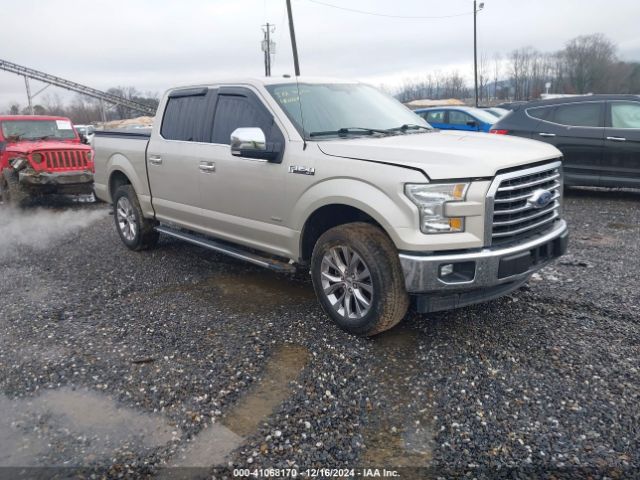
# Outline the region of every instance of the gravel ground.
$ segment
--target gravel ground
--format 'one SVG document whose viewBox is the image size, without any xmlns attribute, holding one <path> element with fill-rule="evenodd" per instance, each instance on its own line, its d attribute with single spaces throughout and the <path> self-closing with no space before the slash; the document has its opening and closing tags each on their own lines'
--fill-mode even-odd
<svg viewBox="0 0 640 480">
<path fill-rule="evenodd" d="M 120 242 L 104 204 L 62 202 L 54 208 L 36 206 L 24 213 L 24 223 L 12 212 L 0 209 L 0 238 L 11 238 L 12 245 L 0 250 L 0 449 L 0 465 L 80 466 L 108 477 L 214 474 L 216 478 L 231 477 L 235 467 L 292 468 L 401 467 L 402 477 L 537 478 L 633 478 L 640 467 L 640 341 L 638 276 L 640 272 L 640 193 L 578 189 L 568 192 L 564 213 L 571 226 L 570 252 L 558 262 L 535 275 L 525 288 L 492 303 L 426 316 L 410 314 L 399 327 L 372 339 L 353 338 L 334 327 L 319 309 L 307 276 L 284 277 L 164 237 L 155 251 L 130 253 Z M 172 465 L 204 467 L 200 470 L 162 470 Z"/>
</svg>

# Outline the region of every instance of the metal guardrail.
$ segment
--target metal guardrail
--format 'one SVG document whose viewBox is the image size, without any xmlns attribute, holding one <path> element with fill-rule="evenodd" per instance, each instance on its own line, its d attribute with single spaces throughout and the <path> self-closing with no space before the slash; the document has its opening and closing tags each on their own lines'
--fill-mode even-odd
<svg viewBox="0 0 640 480">
<path fill-rule="evenodd" d="M 0 69 L 43 82 L 86 95 L 112 104 L 121 105 L 125 107 L 151 116 L 155 116 L 155 109 L 143 104 L 89 87 L 52 75 L 7 61 L 0 59 Z"/>
</svg>

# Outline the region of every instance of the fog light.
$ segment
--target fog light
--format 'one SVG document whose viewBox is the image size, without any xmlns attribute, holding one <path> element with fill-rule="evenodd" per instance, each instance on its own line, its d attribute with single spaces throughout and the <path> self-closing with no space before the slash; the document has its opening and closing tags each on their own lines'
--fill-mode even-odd
<svg viewBox="0 0 640 480">
<path fill-rule="evenodd" d="M 474 261 L 464 262 L 447 263 L 439 265 L 439 272 L 438 277 L 442 282 L 451 284 L 460 283 L 467 283 L 474 280 L 475 276 L 476 265 Z"/>
<path fill-rule="evenodd" d="M 454 269 L 454 265 L 452 264 L 445 264 L 440 267 L 440 275 L 441 277 L 449 275 L 453 273 Z"/>
</svg>

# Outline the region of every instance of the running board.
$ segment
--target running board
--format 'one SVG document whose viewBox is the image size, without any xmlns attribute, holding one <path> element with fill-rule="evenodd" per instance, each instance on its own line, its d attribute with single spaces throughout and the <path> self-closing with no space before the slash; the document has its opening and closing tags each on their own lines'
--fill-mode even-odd
<svg viewBox="0 0 640 480">
<path fill-rule="evenodd" d="M 261 256 L 238 248 L 232 247 L 221 242 L 216 241 L 194 234 L 178 230 L 165 226 L 156 226 L 155 230 L 161 233 L 226 255 L 241 260 L 275 271 L 285 273 L 293 273 L 297 270 L 294 265 L 277 260 Z"/>
</svg>

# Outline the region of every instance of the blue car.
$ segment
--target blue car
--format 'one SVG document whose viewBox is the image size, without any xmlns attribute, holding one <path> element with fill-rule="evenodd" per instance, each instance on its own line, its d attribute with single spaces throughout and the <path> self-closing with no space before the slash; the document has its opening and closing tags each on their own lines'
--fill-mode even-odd
<svg viewBox="0 0 640 480">
<path fill-rule="evenodd" d="M 436 107 L 417 109 L 414 112 L 422 117 L 431 125 L 435 128 L 446 130 L 478 131 L 489 132 L 493 124 L 498 121 L 498 118 L 482 109 L 462 106 L 453 106 L 451 107 Z"/>
</svg>

